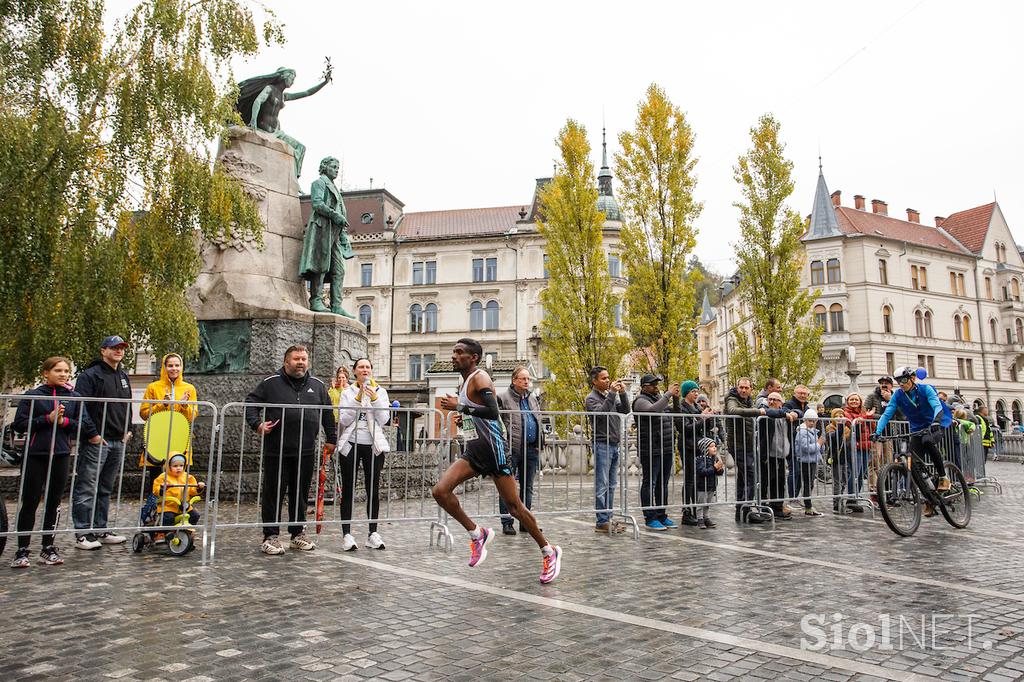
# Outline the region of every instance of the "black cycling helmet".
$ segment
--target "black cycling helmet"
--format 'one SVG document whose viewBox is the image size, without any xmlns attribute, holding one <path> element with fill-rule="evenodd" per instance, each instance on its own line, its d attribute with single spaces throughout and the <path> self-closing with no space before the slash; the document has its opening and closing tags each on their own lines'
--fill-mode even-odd
<svg viewBox="0 0 1024 682">
<path fill-rule="evenodd" d="M 905 366 L 904 367 L 900 367 L 895 370 L 893 377 L 897 382 L 902 381 L 908 378 L 916 378 L 916 371 L 913 367 Z"/>
</svg>

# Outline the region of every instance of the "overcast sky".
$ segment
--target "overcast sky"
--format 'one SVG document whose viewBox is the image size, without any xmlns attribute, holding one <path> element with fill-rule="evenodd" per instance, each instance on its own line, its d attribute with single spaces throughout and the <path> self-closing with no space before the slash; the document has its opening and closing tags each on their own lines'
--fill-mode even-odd
<svg viewBox="0 0 1024 682">
<path fill-rule="evenodd" d="M 335 64 L 335 81 L 314 97 L 290 103 L 282 115 L 282 128 L 308 146 L 301 186 L 306 191 L 324 154 L 342 157 L 345 188 L 386 185 L 412 211 L 529 204 L 535 178 L 551 174 L 557 129 L 571 116 L 586 125 L 599 166 L 602 115 L 609 130 L 609 153 L 617 149 L 617 132 L 633 127 L 638 102 L 650 82 L 659 83 L 686 114 L 697 135 L 697 197 L 704 202 L 696 253 L 717 269 L 727 272 L 738 231 L 732 165 L 749 145 L 748 130 L 765 111 L 779 117 L 789 157 L 795 164 L 796 189 L 790 204 L 802 214 L 810 212 L 820 152 L 830 190 L 842 189 L 844 205 L 852 205 L 854 193 L 888 201 L 890 215 L 904 216 L 907 206 L 921 211 L 922 221 L 992 201 L 994 192 L 1019 242 L 1024 240 L 1024 186 L 1021 88 L 1024 52 L 1018 32 L 1024 24 L 1022 3 L 889 0 L 882 2 L 549 2 L 269 2 L 286 26 L 287 43 L 235 67 L 238 80 L 286 65 L 297 69 L 299 90 L 317 82 L 325 54 Z"/>
</svg>

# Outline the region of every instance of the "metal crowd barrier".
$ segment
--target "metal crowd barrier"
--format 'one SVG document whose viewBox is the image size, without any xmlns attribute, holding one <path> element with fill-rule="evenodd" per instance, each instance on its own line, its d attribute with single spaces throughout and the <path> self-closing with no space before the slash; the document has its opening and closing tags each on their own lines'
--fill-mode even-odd
<svg viewBox="0 0 1024 682">
<path fill-rule="evenodd" d="M 148 463 L 144 450 L 163 451 L 178 450 L 190 455 L 186 473 L 201 479 L 204 469 L 208 486 L 213 482 L 213 456 L 219 412 L 211 402 L 98 398 L 61 395 L 0 395 L 0 425 L 6 458 L 20 459 L 14 518 L 0 537 L 7 541 L 17 538 L 72 533 L 77 537 L 131 534 L 131 543 L 144 533 L 151 541 L 156 535 L 181 528 L 164 524 L 152 514 L 156 511 L 150 496 L 154 480 L 163 472 L 162 466 Z M 120 409 L 126 413 L 126 424 L 131 424 L 134 405 L 146 405 L 155 414 L 169 410 L 178 411 L 188 405 L 194 419 L 167 419 L 160 429 L 145 429 L 126 441 L 107 441 L 107 416 Z M 188 526 L 202 549 L 202 562 L 209 560 L 208 546 L 212 518 L 199 503 L 200 523 Z M 86 442 L 87 420 L 81 415 L 92 406 L 96 416 L 99 443 Z M 155 495 L 161 508 L 175 492 L 167 488 Z M 209 431 L 196 434 L 196 421 L 201 421 Z M 148 509 L 149 522 L 142 517 Z M 66 507 L 71 513 L 61 514 Z"/>
</svg>

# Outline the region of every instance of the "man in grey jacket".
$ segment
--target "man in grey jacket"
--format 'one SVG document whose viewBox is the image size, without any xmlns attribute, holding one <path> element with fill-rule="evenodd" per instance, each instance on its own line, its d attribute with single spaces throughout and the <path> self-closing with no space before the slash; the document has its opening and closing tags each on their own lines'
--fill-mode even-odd
<svg viewBox="0 0 1024 682">
<path fill-rule="evenodd" d="M 637 427 L 638 451 L 642 472 L 640 498 L 647 529 L 663 531 L 676 526 L 667 516 L 668 480 L 671 476 L 674 462 L 674 428 L 672 416 L 652 416 L 672 412 L 670 400 L 681 396 L 679 384 L 671 384 L 668 391 L 662 395 L 658 389 L 659 377 L 647 373 L 641 379 L 641 392 L 633 402 L 634 419 Z"/>
<path fill-rule="evenodd" d="M 626 529 L 618 522 L 611 522 L 611 510 L 614 504 L 614 495 L 617 479 L 622 420 L 614 416 L 595 416 L 589 418 L 590 423 L 594 470 L 596 523 L 595 532 L 604 533 L 621 533 Z M 596 366 L 588 372 L 592 390 L 585 400 L 586 412 L 629 414 L 629 407 L 625 386 L 621 380 L 612 381 L 606 367 Z"/>
<path fill-rule="evenodd" d="M 508 434 L 510 457 L 513 472 L 519 482 L 519 494 L 527 509 L 532 509 L 534 482 L 540 467 L 539 451 L 543 444 L 543 433 L 540 423 L 540 405 L 530 390 L 531 377 L 527 366 L 518 366 L 513 370 L 510 387 L 498 395 L 499 417 L 504 423 Z M 514 521 L 503 501 L 498 501 L 504 535 L 515 535 Z"/>
</svg>

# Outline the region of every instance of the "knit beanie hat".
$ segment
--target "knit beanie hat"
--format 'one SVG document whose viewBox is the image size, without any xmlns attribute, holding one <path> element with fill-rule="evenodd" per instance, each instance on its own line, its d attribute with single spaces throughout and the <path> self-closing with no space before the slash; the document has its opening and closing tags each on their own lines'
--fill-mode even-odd
<svg viewBox="0 0 1024 682">
<path fill-rule="evenodd" d="M 700 439 L 697 443 L 697 447 L 699 455 L 708 455 L 709 448 L 713 445 L 715 445 L 715 441 L 710 438 L 705 437 Z"/>
<path fill-rule="evenodd" d="M 680 395 L 684 397 L 692 390 L 699 390 L 699 386 L 696 382 L 691 380 L 687 380 L 682 383 L 680 389 Z"/>
<path fill-rule="evenodd" d="M 806 420 L 818 420 L 819 416 L 815 409 L 809 409 L 804 412 L 803 419 Z"/>
<path fill-rule="evenodd" d="M 182 465 L 187 465 L 187 460 L 184 454 L 180 453 L 172 453 L 168 459 L 168 467 L 172 466 L 175 462 L 176 459 L 180 459 Z"/>
</svg>

